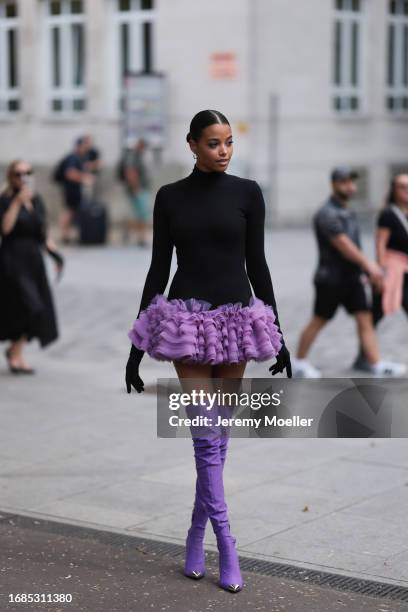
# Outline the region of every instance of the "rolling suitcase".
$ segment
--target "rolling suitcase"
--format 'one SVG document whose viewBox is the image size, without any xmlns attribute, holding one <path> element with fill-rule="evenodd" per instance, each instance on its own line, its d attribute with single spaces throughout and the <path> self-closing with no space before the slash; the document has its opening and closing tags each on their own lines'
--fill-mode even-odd
<svg viewBox="0 0 408 612">
<path fill-rule="evenodd" d="M 82 203 L 79 215 L 79 238 L 80 244 L 88 245 L 97 244 L 105 244 L 107 237 L 108 218 L 106 206 L 93 200 L 87 200 Z"/>
</svg>

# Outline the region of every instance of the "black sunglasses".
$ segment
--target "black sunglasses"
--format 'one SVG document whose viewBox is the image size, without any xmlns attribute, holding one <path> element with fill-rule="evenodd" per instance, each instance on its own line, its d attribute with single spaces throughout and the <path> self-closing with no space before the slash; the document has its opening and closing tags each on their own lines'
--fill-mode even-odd
<svg viewBox="0 0 408 612">
<path fill-rule="evenodd" d="M 13 172 L 13 176 L 17 178 L 20 178 L 24 176 L 28 176 L 33 174 L 33 170 L 31 169 L 29 170 L 20 172 L 18 171 Z"/>
</svg>

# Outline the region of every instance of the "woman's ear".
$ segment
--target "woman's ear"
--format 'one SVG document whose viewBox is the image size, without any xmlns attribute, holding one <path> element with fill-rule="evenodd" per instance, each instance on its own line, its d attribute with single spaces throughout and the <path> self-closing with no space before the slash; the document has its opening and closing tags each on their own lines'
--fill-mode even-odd
<svg viewBox="0 0 408 612">
<path fill-rule="evenodd" d="M 197 154 L 197 143 L 191 138 L 190 137 L 189 144 L 190 150 L 191 150 L 193 154 Z"/>
</svg>

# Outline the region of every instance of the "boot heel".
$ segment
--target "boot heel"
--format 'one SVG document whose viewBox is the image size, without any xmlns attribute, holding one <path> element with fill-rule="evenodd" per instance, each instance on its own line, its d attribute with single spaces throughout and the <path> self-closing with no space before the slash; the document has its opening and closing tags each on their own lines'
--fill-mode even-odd
<svg viewBox="0 0 408 612">
<path fill-rule="evenodd" d="M 203 545 L 205 530 L 205 526 L 207 519 L 206 513 L 199 507 L 197 511 L 194 508 L 192 515 L 192 524 L 188 532 L 186 542 L 186 555 L 184 569 L 184 575 L 197 580 L 201 578 L 205 575 L 205 555 Z"/>
<path fill-rule="evenodd" d="M 230 535 L 226 535 L 221 537 L 217 538 L 217 544 L 219 552 L 219 566 L 220 578 L 219 583 L 222 588 L 231 592 L 239 592 L 243 586 L 243 581 L 240 570 L 238 555 L 235 547 L 236 539 Z"/>
<path fill-rule="evenodd" d="M 186 557 L 184 569 L 184 575 L 197 580 L 202 578 L 205 574 L 205 565 L 203 543 L 201 539 L 194 539 L 194 538 L 189 531 L 186 541 Z"/>
</svg>

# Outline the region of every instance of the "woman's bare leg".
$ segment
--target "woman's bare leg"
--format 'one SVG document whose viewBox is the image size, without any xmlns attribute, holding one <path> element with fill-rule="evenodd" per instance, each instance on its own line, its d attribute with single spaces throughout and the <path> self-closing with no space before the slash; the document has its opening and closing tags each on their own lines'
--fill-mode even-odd
<svg viewBox="0 0 408 612">
<path fill-rule="evenodd" d="M 187 392 L 193 389 L 194 385 L 192 379 L 200 379 L 200 388 L 206 391 L 212 391 L 212 385 L 211 381 L 212 375 L 212 366 L 208 364 L 186 364 L 179 361 L 172 361 L 184 391 Z"/>
<path fill-rule="evenodd" d="M 238 391 L 246 368 L 247 362 L 243 361 L 235 364 L 221 364 L 213 366 L 212 372 L 213 378 L 223 379 L 221 385 L 223 389 L 222 390 L 226 392 L 231 392 Z"/>
<path fill-rule="evenodd" d="M 219 382 L 220 392 L 228 394 L 239 393 L 241 386 L 242 379 L 247 363 L 246 361 L 235 364 L 220 364 L 213 367 L 213 375 L 214 379 L 220 379 Z M 225 464 L 226 456 L 230 433 L 230 426 L 222 427 L 221 448 L 222 463 Z M 235 403 L 232 395 L 230 403 L 228 396 L 225 396 L 223 404 L 219 409 L 222 416 L 228 418 L 232 416 Z"/>
<path fill-rule="evenodd" d="M 23 336 L 18 340 L 11 343 L 9 351 L 10 357 L 10 365 L 14 367 L 28 367 L 24 360 L 23 355 L 23 350 L 25 346 L 26 342 L 26 338 Z"/>
</svg>

